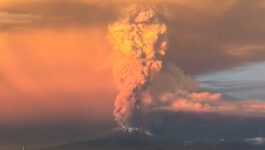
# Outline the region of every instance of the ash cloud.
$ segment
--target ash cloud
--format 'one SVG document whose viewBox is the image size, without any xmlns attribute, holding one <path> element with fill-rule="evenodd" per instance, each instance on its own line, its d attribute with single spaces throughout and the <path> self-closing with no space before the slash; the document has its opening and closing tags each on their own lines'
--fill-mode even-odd
<svg viewBox="0 0 265 150">
<path fill-rule="evenodd" d="M 162 60 L 159 58 L 166 54 L 167 45 L 166 32 L 167 29 L 165 24 L 161 22 L 155 8 L 152 6 L 131 5 L 122 13 L 126 14 L 118 21 L 109 26 L 109 39 L 114 47 L 114 55 L 113 72 L 115 81 L 117 85 L 118 93 L 115 103 L 114 115 L 115 119 L 121 128 L 125 130 L 138 130 L 130 122 L 130 118 L 134 116 L 135 111 L 141 107 L 143 99 L 142 97 L 148 89 L 149 84 L 151 83 L 155 75 L 160 72 L 162 65 Z"/>
<path fill-rule="evenodd" d="M 223 100 L 220 93 L 212 93 L 201 89 L 197 83 L 190 76 L 186 75 L 169 60 L 164 60 L 162 56 L 166 55 L 167 43 L 167 33 L 171 31 L 167 26 L 166 22 L 162 21 L 160 11 L 144 3 L 138 3 L 138 5 L 129 5 L 125 14 L 121 19 L 109 26 L 109 39 L 114 48 L 114 62 L 113 67 L 114 77 L 119 93 L 116 99 L 114 113 L 115 119 L 121 129 L 131 132 L 137 130 L 145 130 L 141 125 L 141 120 L 136 117 L 157 111 L 174 112 L 183 112 L 216 113 L 223 115 L 257 117 L 264 117 L 265 111 L 265 103 L 259 100 L 247 100 L 238 102 L 234 102 L 227 100 Z"/>
<path fill-rule="evenodd" d="M 245 64 L 251 62 L 259 62 L 265 60 L 264 49 L 264 16 L 264 2 L 261 0 L 254 1 L 248 0 L 244 1 L 238 0 L 227 0 L 221 1 L 215 0 L 211 1 L 205 0 L 201 0 L 194 2 L 189 0 L 185 1 L 175 0 L 161 1 L 157 0 L 156 3 L 167 12 L 169 19 L 164 20 L 167 24 L 169 30 L 168 37 L 170 44 L 165 59 L 179 67 L 186 73 L 195 75 L 224 70 Z M 111 22 L 119 18 L 119 10 L 124 7 L 124 1 L 117 0 L 113 1 L 92 1 L 88 0 L 68 1 L 63 0 L 55 1 L 44 0 L 44 1 L 19 2 L 0 7 L 0 11 L 19 14 L 29 14 L 40 15 L 41 19 L 37 20 L 23 27 L 31 27 L 40 29 L 49 27 L 56 28 L 63 28 L 71 26 L 81 26 L 90 27 L 94 25 L 104 27 Z M 13 24 L 0 29 L 3 31 L 11 30 L 17 26 Z M 188 59 L 192 63 L 187 63 L 187 57 Z"/>
</svg>

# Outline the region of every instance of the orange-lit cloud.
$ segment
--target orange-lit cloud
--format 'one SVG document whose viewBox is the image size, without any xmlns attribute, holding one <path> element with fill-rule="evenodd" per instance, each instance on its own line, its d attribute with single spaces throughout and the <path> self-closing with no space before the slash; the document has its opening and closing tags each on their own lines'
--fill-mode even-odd
<svg viewBox="0 0 265 150">
<path fill-rule="evenodd" d="M 264 117 L 265 113 L 265 103 L 261 101 L 255 100 L 240 101 L 236 102 L 225 100 L 227 101 L 223 100 L 222 101 L 221 94 L 217 93 L 214 94 L 206 92 L 194 92 L 190 93 L 186 91 L 179 91 L 175 93 L 166 93 L 162 95 L 161 99 L 167 102 L 167 106 L 159 108 L 159 109 L 169 111 L 174 111 L 195 112 L 204 112 L 219 113 L 224 115 L 235 116 L 259 116 Z"/>
<path fill-rule="evenodd" d="M 113 97 L 115 93 L 115 88 L 113 88 L 112 75 L 110 68 L 111 62 L 111 49 L 105 39 L 105 34 L 104 29 L 97 27 L 91 28 L 73 28 L 64 30 L 44 29 L 46 30 L 30 29 L 26 29 L 0 33 L 0 49 L 1 53 L 0 60 L 0 99 L 1 103 L 0 110 L 1 124 L 7 120 L 17 121 L 26 120 L 52 120 L 57 117 L 70 118 L 87 115 L 87 118 L 94 118 L 89 113 L 97 113 L 99 117 L 106 117 L 111 112 Z M 107 109 L 103 112 L 98 110 L 100 109 Z"/>
</svg>

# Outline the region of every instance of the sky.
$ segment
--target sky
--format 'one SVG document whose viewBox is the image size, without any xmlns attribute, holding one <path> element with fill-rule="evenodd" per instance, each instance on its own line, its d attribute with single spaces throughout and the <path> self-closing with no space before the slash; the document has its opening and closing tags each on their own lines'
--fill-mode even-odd
<svg viewBox="0 0 265 150">
<path fill-rule="evenodd" d="M 103 136 L 112 131 L 116 128 L 113 113 L 115 97 L 118 93 L 112 70 L 114 48 L 108 39 L 108 35 L 110 24 L 118 20 L 120 11 L 130 2 L 118 0 L 109 1 L 89 0 L 1 0 L 0 5 L 0 130 L 0 147 L 18 147 L 24 144 L 35 146 L 64 143 Z M 167 26 L 168 49 L 163 59 L 163 63 L 170 63 L 179 68 L 181 73 L 172 72 L 192 84 L 196 82 L 200 87 L 199 91 L 203 91 L 206 93 L 181 93 L 186 98 L 196 99 L 200 96 L 220 100 L 220 105 L 239 107 L 248 107 L 240 101 L 246 100 L 250 104 L 262 105 L 265 100 L 264 90 L 265 84 L 264 72 L 265 66 L 265 13 L 265 2 L 261 0 L 222 0 L 200 0 L 196 1 L 188 0 L 157 0 L 154 4 L 160 4 L 164 17 L 163 21 Z M 169 110 L 170 115 L 163 113 L 155 116 L 160 116 L 166 120 L 168 116 L 176 116 L 171 111 L 182 110 L 189 106 L 177 107 L 184 105 L 181 101 L 175 101 L 172 105 L 163 109 Z M 252 126 L 260 128 L 264 123 L 264 118 L 259 120 Z M 158 84 L 164 91 L 163 85 L 158 81 L 153 84 Z M 182 81 L 173 81 L 169 83 L 182 84 Z M 162 123 L 164 127 L 157 130 L 167 128 L 168 124 Z M 188 122 L 192 124 L 191 117 L 187 117 Z M 177 120 L 171 124 L 179 124 L 180 120 Z M 231 121 L 232 126 L 239 125 Z M 262 113 L 259 117 L 265 117 Z M 154 119 L 151 113 L 150 118 Z"/>
<path fill-rule="evenodd" d="M 263 61 L 258 63 L 252 63 L 230 69 L 223 71 L 209 74 L 200 76 L 197 76 L 197 80 L 202 84 L 199 84 L 203 87 L 211 89 L 215 91 L 219 91 L 220 92 L 224 95 L 236 98 L 240 100 L 241 99 L 260 99 L 264 100 L 265 99 L 264 90 L 264 69 L 265 65 Z"/>
</svg>

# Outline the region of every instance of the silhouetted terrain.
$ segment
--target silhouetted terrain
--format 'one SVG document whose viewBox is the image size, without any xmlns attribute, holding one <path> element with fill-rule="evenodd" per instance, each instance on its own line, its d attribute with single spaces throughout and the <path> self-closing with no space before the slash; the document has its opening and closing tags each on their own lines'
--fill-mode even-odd
<svg viewBox="0 0 265 150">
<path fill-rule="evenodd" d="M 43 148 L 37 150 L 265 150 L 265 145 L 253 145 L 248 143 L 240 142 L 230 142 L 208 143 L 200 143 L 184 142 L 168 141 L 157 138 L 152 136 L 148 136 L 138 133 L 131 134 L 127 133 L 119 133 L 107 137 L 89 141 L 84 141 L 76 142 L 68 144 L 61 145 L 49 148 Z"/>
</svg>

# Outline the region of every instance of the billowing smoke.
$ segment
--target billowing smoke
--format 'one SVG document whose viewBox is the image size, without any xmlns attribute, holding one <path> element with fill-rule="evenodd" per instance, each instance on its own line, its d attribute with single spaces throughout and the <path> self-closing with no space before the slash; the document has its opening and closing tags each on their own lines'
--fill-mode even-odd
<svg viewBox="0 0 265 150">
<path fill-rule="evenodd" d="M 115 50 L 114 55 L 114 62 L 113 69 L 114 77 L 117 87 L 119 93 L 116 99 L 114 114 L 116 120 L 121 128 L 125 130 L 133 130 L 137 128 L 132 126 L 130 119 L 139 108 L 143 102 L 142 96 L 147 90 L 155 75 L 159 73 L 162 67 L 161 57 L 166 54 L 167 45 L 167 41 L 166 37 L 167 29 L 166 25 L 160 19 L 153 6 L 148 6 L 132 5 L 121 13 L 125 14 L 121 18 L 121 19 L 109 26 L 109 40 L 113 45 Z"/>
<path fill-rule="evenodd" d="M 171 62 L 163 61 L 163 57 L 166 53 L 168 44 L 167 39 L 167 25 L 162 21 L 160 12 L 152 5 L 131 5 L 123 11 L 120 19 L 109 26 L 109 32 L 108 37 L 114 48 L 114 53 L 113 72 L 118 91 L 118 95 L 115 102 L 114 116 L 120 128 L 123 130 L 131 132 L 135 130 L 146 130 L 141 127 L 138 121 L 141 115 L 151 112 L 164 111 L 177 112 L 177 111 L 200 112 L 210 112 L 226 114 L 247 115 L 251 114 L 256 116 L 265 114 L 265 103 L 261 101 L 245 101 L 235 102 L 223 100 L 220 93 L 213 94 L 209 92 L 204 92 L 194 80 L 189 76 L 185 74 Z"/>
</svg>

